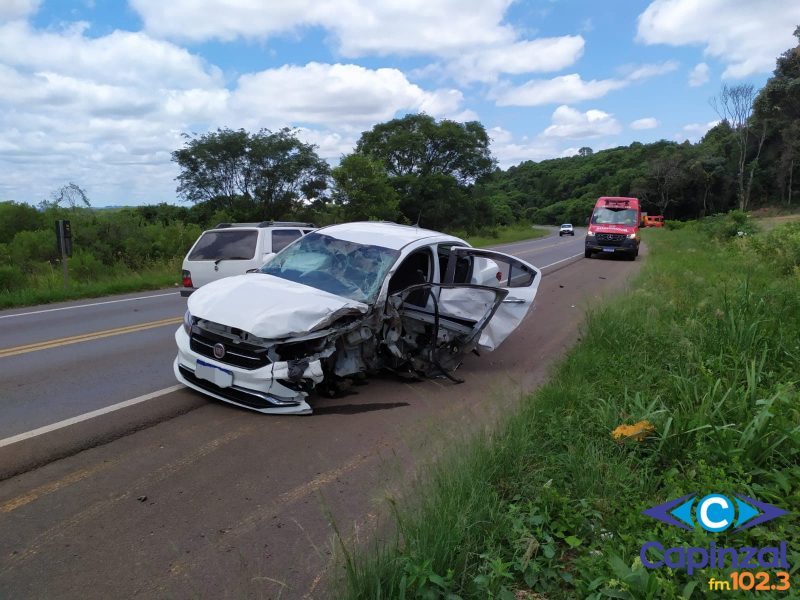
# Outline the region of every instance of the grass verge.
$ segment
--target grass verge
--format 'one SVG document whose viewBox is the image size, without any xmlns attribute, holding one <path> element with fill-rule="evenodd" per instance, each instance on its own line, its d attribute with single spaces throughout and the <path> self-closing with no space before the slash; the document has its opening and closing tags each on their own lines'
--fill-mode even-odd
<svg viewBox="0 0 800 600">
<path fill-rule="evenodd" d="M 89 280 L 70 279 L 68 287 L 64 289 L 61 269 L 52 267 L 45 272 L 31 277 L 27 285 L 21 289 L 13 290 L 0 290 L 0 309 L 34 305 L 75 299 L 99 297 L 109 295 L 164 288 L 174 286 L 179 280 L 181 262 L 176 260 L 147 267 L 135 272 L 122 267 L 106 273 L 97 275 Z"/>
<path fill-rule="evenodd" d="M 346 575 L 337 598 L 700 598 L 708 594 L 710 577 L 730 581 L 728 569 L 645 569 L 639 551 L 644 542 L 657 539 L 664 547 L 773 546 L 786 539 L 794 587 L 800 558 L 800 527 L 792 514 L 741 532 L 713 534 L 667 526 L 641 514 L 644 509 L 687 494 L 743 494 L 791 511 L 800 505 L 800 275 L 800 244 L 791 270 L 774 262 L 762 236 L 729 237 L 740 228 L 716 220 L 677 229 L 646 232 L 650 258 L 630 293 L 593 311 L 588 317 L 582 341 L 568 355 L 549 381 L 492 432 L 467 440 L 424 472 L 420 486 L 392 504 L 396 531 L 389 541 L 345 551 Z M 655 428 L 643 441 L 612 439 L 616 426 L 645 420 Z M 787 592 L 759 591 L 759 598 L 787 597 Z M 787 228 L 777 235 L 796 239 L 800 232 Z"/>
<path fill-rule="evenodd" d="M 512 225 L 514 226 L 503 227 L 492 230 L 489 234 L 483 234 L 468 236 L 462 233 L 453 234 L 460 237 L 476 248 L 480 248 L 526 240 L 540 238 L 550 234 L 552 230 L 541 227 L 536 227 L 529 225 Z"/>
</svg>

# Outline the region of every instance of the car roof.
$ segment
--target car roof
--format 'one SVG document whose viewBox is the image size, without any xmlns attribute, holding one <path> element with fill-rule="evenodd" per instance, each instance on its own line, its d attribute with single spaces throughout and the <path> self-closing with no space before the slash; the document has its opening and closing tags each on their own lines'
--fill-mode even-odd
<svg viewBox="0 0 800 600">
<path fill-rule="evenodd" d="M 316 231 L 335 238 L 356 243 L 368 245 L 374 245 L 397 250 L 417 241 L 430 238 L 440 238 L 448 240 L 464 242 L 458 238 L 439 232 L 414 226 L 402 225 L 390 222 L 371 222 L 357 222 L 347 223 L 325 227 Z"/>
</svg>

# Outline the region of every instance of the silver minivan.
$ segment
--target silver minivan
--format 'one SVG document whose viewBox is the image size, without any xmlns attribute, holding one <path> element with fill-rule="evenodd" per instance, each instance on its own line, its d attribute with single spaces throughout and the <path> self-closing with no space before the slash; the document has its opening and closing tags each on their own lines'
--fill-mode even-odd
<svg viewBox="0 0 800 600">
<path fill-rule="evenodd" d="M 188 296 L 198 288 L 212 281 L 231 276 L 244 274 L 250 270 L 260 268 L 276 253 L 304 235 L 316 229 L 313 223 L 265 221 L 258 223 L 220 223 L 213 229 L 204 231 L 186 255 L 182 267 L 182 281 L 181 296 Z"/>
</svg>

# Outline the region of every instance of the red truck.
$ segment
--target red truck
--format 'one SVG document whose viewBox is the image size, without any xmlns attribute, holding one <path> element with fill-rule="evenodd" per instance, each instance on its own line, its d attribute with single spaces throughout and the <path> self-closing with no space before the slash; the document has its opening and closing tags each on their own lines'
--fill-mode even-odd
<svg viewBox="0 0 800 600">
<path fill-rule="evenodd" d="M 649 227 L 664 228 L 664 217 L 660 215 L 651 215 L 649 216 L 645 216 L 643 220 L 645 227 Z"/>
<path fill-rule="evenodd" d="M 595 252 L 614 254 L 620 254 L 633 261 L 638 255 L 640 241 L 639 236 L 639 227 L 641 220 L 640 204 L 638 199 L 623 197 L 602 197 L 597 200 L 591 217 L 585 241 L 585 257 L 590 259 Z"/>
</svg>

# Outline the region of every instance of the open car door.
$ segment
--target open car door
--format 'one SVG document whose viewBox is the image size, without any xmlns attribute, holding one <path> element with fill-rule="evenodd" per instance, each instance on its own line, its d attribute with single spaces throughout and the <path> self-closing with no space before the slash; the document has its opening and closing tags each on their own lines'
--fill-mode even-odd
<svg viewBox="0 0 800 600">
<path fill-rule="evenodd" d="M 410 286 L 389 296 L 387 301 L 390 317 L 384 340 L 386 347 L 401 363 L 408 362 L 416 372 L 431 376 L 444 375 L 453 379 L 450 373 L 459 366 L 464 355 L 476 348 L 483 331 L 501 305 L 508 292 L 495 286 L 424 283 Z"/>
<path fill-rule="evenodd" d="M 497 348 L 520 324 L 527 314 L 533 304 L 541 278 L 541 271 L 528 263 L 512 256 L 494 251 L 465 247 L 453 246 L 450 255 L 442 284 L 446 286 L 457 285 L 461 279 L 473 286 L 486 286 L 501 289 L 506 293 L 499 305 L 487 321 L 480 324 L 483 326 L 477 346 L 481 349 L 491 351 Z M 468 293 L 461 297 L 457 307 L 451 306 L 447 298 L 440 298 L 441 312 L 446 313 L 457 312 L 466 318 L 471 318 L 479 321 L 485 310 L 485 304 L 476 297 L 473 301 Z"/>
</svg>

